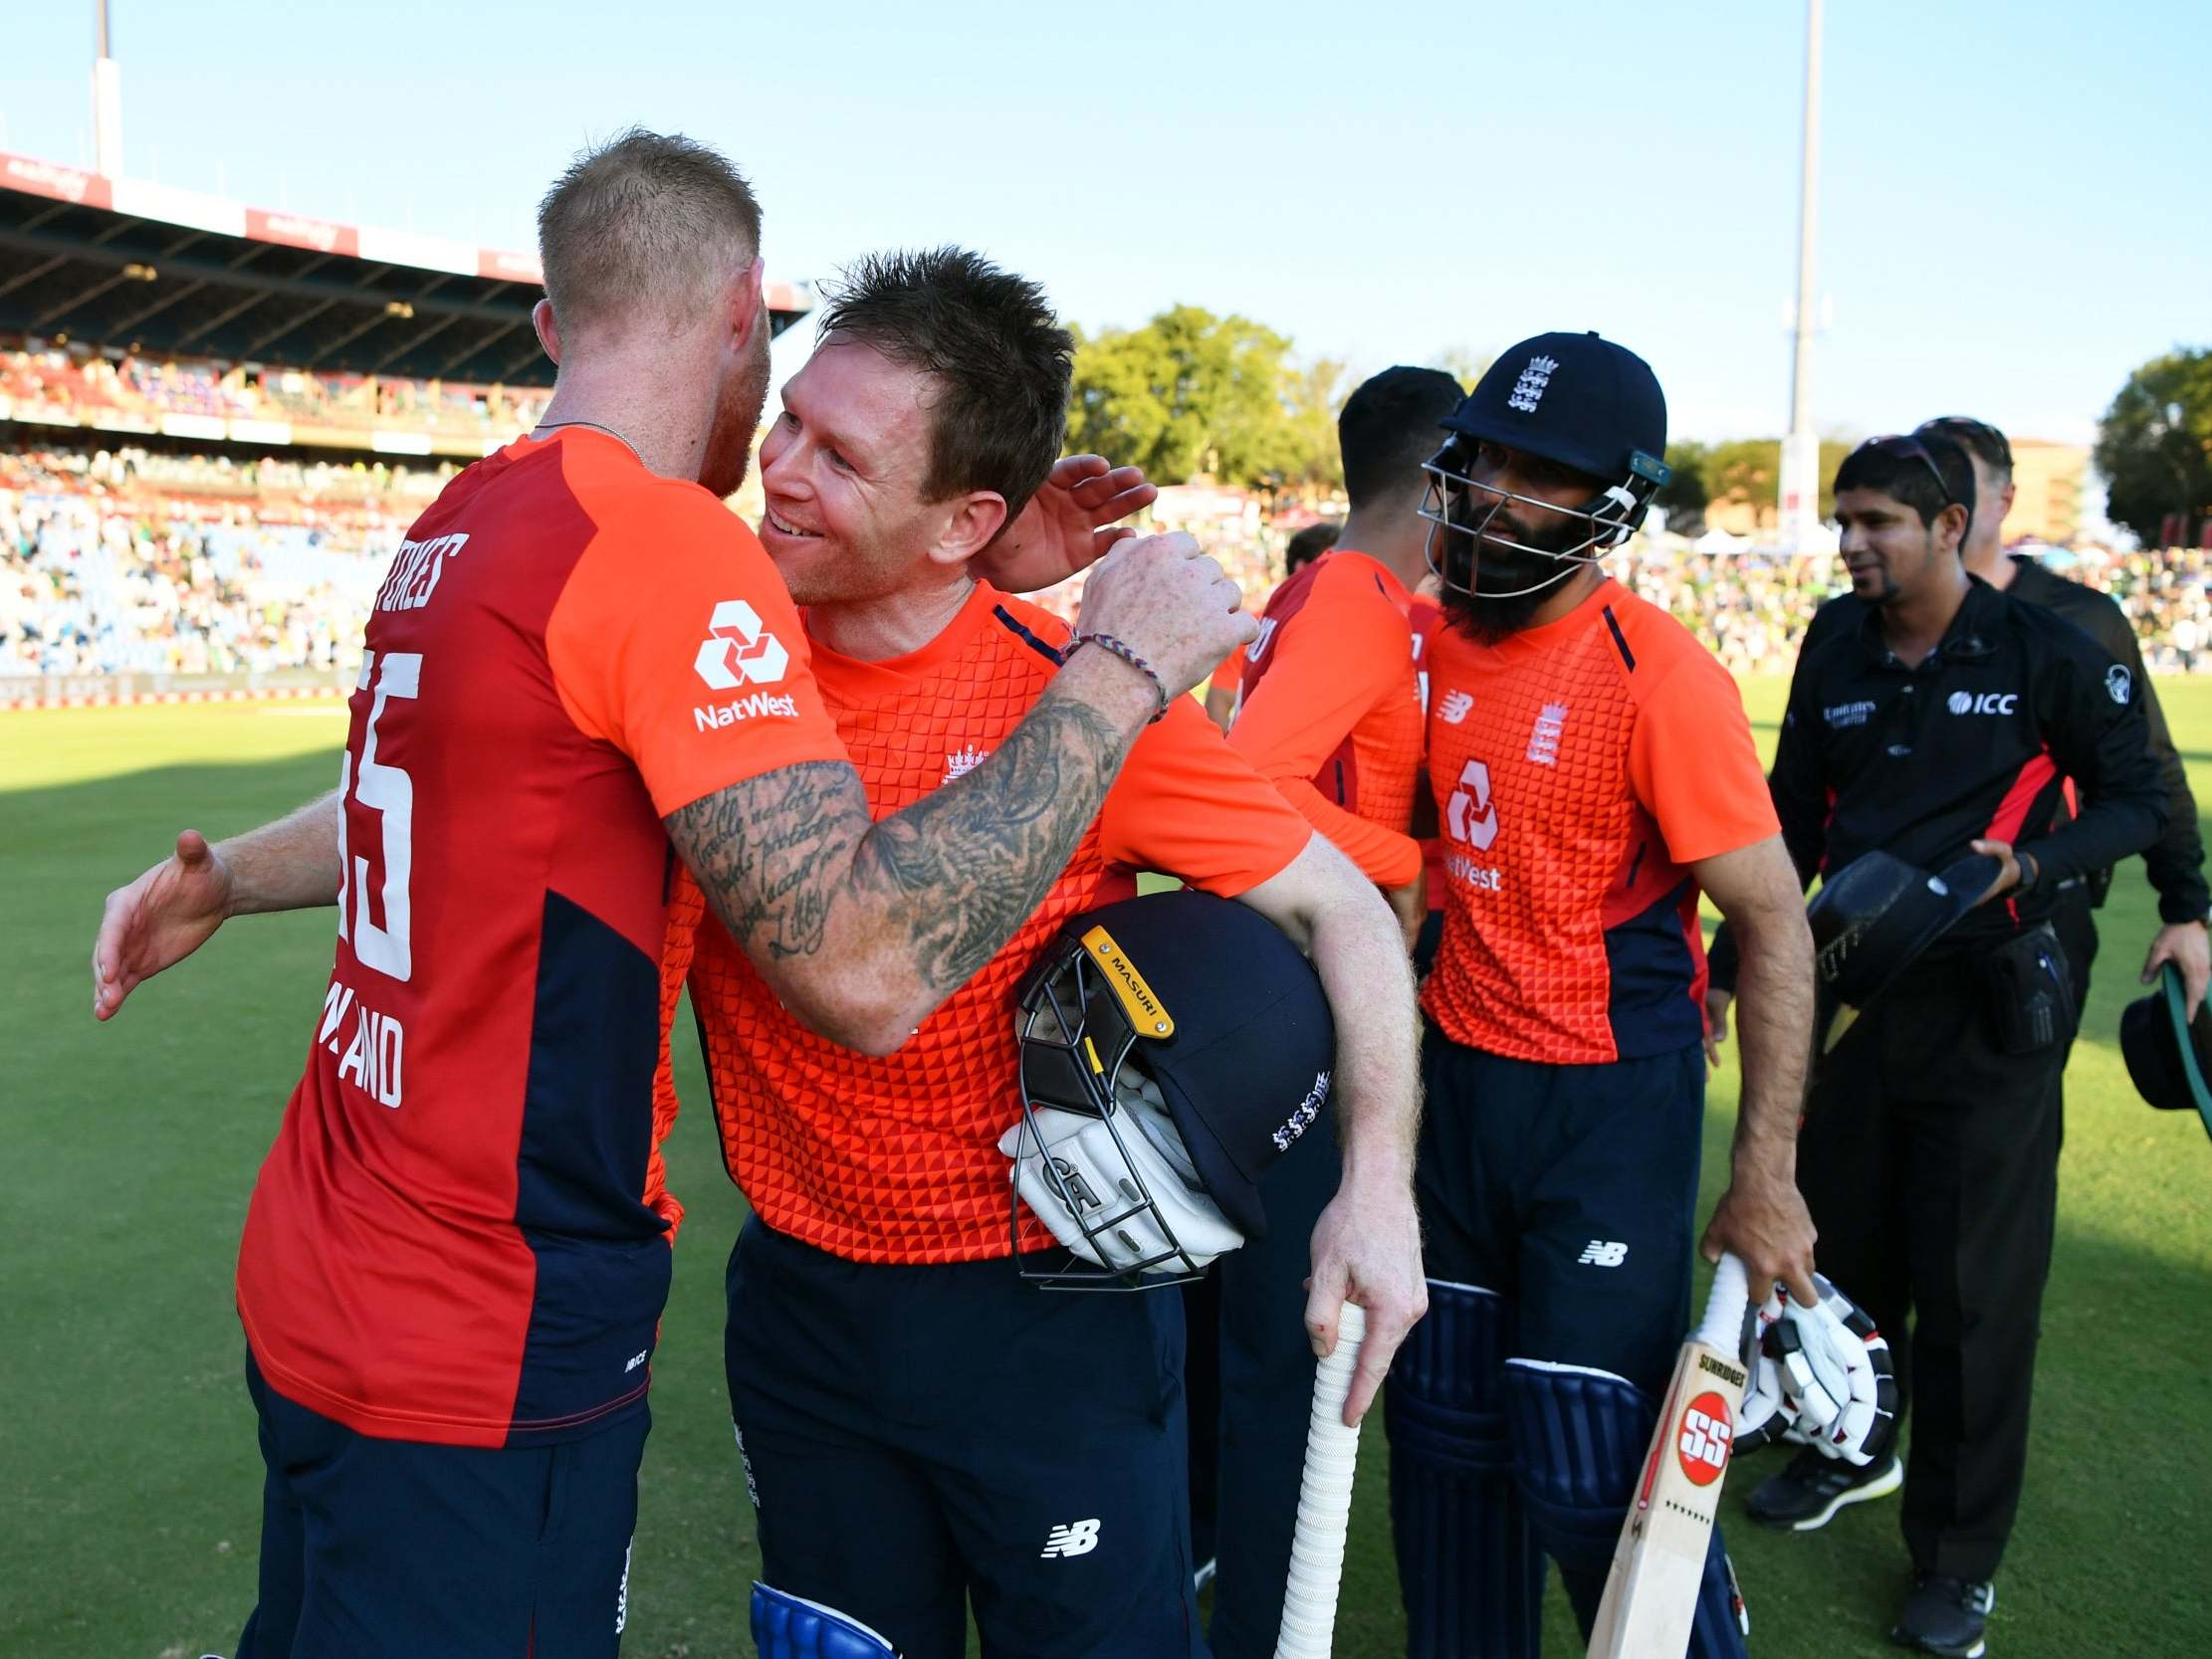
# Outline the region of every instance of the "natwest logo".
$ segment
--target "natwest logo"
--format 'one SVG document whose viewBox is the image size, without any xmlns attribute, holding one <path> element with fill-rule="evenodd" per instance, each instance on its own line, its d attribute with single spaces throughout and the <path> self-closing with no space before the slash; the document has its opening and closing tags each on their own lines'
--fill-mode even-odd
<svg viewBox="0 0 2212 1659">
<path fill-rule="evenodd" d="M 746 601 L 734 599 L 718 603 L 711 617 L 708 638 L 698 647 L 694 670 L 711 689 L 732 690 L 743 681 L 759 684 L 774 684 L 782 678 L 788 666 L 788 653 L 774 636 L 765 630 L 757 611 Z"/>
<path fill-rule="evenodd" d="M 1495 841 L 1498 831 L 1497 813 L 1491 799 L 1490 776 L 1486 762 L 1471 758 L 1464 765 L 1456 788 L 1445 805 L 1447 828 L 1451 838 L 1479 851 L 1488 849 Z"/>
<path fill-rule="evenodd" d="M 695 728 L 702 731 L 729 726 L 748 720 L 761 718 L 795 719 L 799 716 L 796 701 L 793 695 L 757 692 L 724 704 L 694 706 Z"/>
</svg>

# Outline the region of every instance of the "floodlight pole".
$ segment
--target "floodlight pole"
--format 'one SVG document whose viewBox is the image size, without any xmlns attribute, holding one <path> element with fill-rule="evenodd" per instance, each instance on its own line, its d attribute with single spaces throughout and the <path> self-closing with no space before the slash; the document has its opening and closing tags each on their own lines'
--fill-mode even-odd
<svg viewBox="0 0 2212 1659">
<path fill-rule="evenodd" d="M 1803 114 L 1797 283 L 1793 337 L 1790 427 L 1782 448 L 1779 488 L 1781 540 L 1794 552 L 1810 548 L 1819 516 L 1819 447 L 1812 414 L 1811 364 L 1815 306 L 1815 256 L 1818 216 L 1818 186 L 1822 0 L 1808 0 L 1805 92 Z"/>
<path fill-rule="evenodd" d="M 119 176 L 121 169 L 121 121 L 118 66 L 111 54 L 111 36 L 108 0 L 96 0 L 97 55 L 93 73 L 95 171 L 106 177 Z"/>
</svg>

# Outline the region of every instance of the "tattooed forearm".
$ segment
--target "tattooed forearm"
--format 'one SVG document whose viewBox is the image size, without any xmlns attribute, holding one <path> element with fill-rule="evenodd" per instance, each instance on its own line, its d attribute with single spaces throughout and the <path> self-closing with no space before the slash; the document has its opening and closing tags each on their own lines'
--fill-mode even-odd
<svg viewBox="0 0 2212 1659">
<path fill-rule="evenodd" d="M 669 834 L 719 917 L 781 998 L 824 1035 L 862 1043 L 893 1042 L 978 970 L 1039 906 L 1101 804 L 1130 739 L 1128 730 L 1084 701 L 1053 688 L 982 766 L 881 823 L 870 823 L 863 786 L 849 764 L 795 764 L 721 791 L 667 817 Z"/>
<path fill-rule="evenodd" d="M 1120 763 L 1126 742 L 1118 728 L 1085 704 L 1048 695 L 986 764 L 879 825 L 864 839 L 853 865 L 853 891 L 863 904 L 880 904 L 894 932 L 908 942 L 915 973 L 935 1004 L 979 970 L 1042 902 L 1100 805 Z"/>
</svg>

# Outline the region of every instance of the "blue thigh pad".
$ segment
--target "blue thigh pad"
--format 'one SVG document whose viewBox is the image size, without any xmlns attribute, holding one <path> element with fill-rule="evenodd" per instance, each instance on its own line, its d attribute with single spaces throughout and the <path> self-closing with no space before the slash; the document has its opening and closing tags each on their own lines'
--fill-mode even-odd
<svg viewBox="0 0 2212 1659">
<path fill-rule="evenodd" d="M 1408 1614 L 1408 1659 L 1533 1659 L 1538 1652 L 1544 1567 L 1514 1486 L 1501 1376 L 1507 1309 L 1500 1297 L 1475 1287 L 1431 1280 L 1429 1314 L 1417 1325 L 1395 1358 L 1386 1394 L 1393 1530 L 1403 1601 Z"/>
<path fill-rule="evenodd" d="M 755 1581 L 751 1599 L 751 1629 L 761 1659 L 898 1659 L 893 1647 L 873 1630 L 835 1610 Z"/>
</svg>

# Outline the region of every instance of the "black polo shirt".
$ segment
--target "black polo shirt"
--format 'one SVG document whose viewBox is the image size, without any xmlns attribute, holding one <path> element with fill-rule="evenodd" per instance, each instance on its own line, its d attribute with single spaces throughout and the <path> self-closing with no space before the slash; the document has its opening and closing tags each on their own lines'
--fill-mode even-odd
<svg viewBox="0 0 2212 1659">
<path fill-rule="evenodd" d="M 1805 881 L 1878 848 L 1933 872 L 1964 856 L 1975 838 L 1999 839 L 2033 853 L 2042 870 L 2036 889 L 2012 902 L 1980 907 L 1945 938 L 1935 954 L 1961 954 L 2050 915 L 2060 883 L 2142 850 L 2156 841 L 2167 813 L 2166 796 L 2150 753 L 2139 681 L 2071 622 L 1969 576 L 1969 590 L 1937 649 L 1910 669 L 1887 649 L 1877 608 L 1852 602 L 1860 614 L 1852 626 L 1843 607 L 1799 654 L 1770 785 L 1789 851 Z M 2070 778 L 2081 791 L 2080 815 L 2068 818 L 2065 789 Z"/>
</svg>

